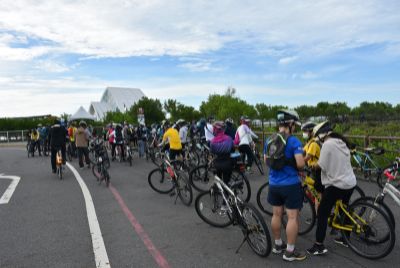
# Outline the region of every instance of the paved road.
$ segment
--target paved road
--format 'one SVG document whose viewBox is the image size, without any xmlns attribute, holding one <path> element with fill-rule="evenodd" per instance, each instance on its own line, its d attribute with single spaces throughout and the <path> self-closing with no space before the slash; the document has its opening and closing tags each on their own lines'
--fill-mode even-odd
<svg viewBox="0 0 400 268">
<path fill-rule="evenodd" d="M 332 238 L 328 235 L 326 244 L 330 252 L 327 256 L 311 257 L 300 263 L 286 263 L 280 257 L 272 254 L 267 258 L 257 257 L 246 244 L 237 255 L 235 251 L 242 238 L 240 231 L 234 226 L 223 229 L 213 228 L 204 223 L 197 215 L 193 207 L 186 207 L 179 202 L 175 205 L 171 197 L 154 192 L 147 184 L 147 174 L 155 167 L 142 159 L 135 159 L 133 168 L 124 163 L 112 164 L 110 171 L 112 178 L 112 187 L 99 186 L 89 169 L 79 170 L 76 159 L 72 164 L 77 170 L 88 188 L 92 198 L 107 254 L 111 267 L 322 267 L 371 267 L 378 266 L 395 267 L 400 262 L 399 243 L 388 257 L 378 261 L 370 261 L 359 257 L 349 250 L 333 243 Z M 80 186 L 71 170 L 67 169 L 64 180 L 60 181 L 50 171 L 49 158 L 27 158 L 23 148 L 0 148 L 0 173 L 22 177 L 8 204 L 0 204 L 0 267 L 97 267 L 84 197 Z M 253 204 L 256 190 L 266 178 L 252 174 L 250 178 L 253 194 Z M 312 244 L 314 232 L 298 239 L 298 247 L 305 249 Z M 367 193 L 373 194 L 379 189 L 373 184 L 362 182 L 360 184 Z M 5 191 L 11 181 L 2 179 L 0 183 L 0 196 Z M 400 209 L 389 203 L 398 220 Z M 396 233 L 399 241 L 400 234 L 398 227 Z M 266 216 L 268 226 L 270 219 Z"/>
</svg>

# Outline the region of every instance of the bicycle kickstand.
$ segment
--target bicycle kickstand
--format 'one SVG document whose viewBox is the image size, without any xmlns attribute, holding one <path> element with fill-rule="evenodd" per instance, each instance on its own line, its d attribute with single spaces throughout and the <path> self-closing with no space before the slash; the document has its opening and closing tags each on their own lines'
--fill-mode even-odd
<svg viewBox="0 0 400 268">
<path fill-rule="evenodd" d="M 235 253 L 236 254 L 240 253 L 239 252 L 239 251 L 243 245 L 246 241 L 248 237 L 248 234 L 246 234 L 243 240 L 240 245 L 237 249 Z"/>
</svg>

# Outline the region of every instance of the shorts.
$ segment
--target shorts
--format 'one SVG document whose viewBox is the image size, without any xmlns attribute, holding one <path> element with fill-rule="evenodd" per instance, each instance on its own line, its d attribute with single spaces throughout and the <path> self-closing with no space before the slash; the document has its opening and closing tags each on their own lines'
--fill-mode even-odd
<svg viewBox="0 0 400 268">
<path fill-rule="evenodd" d="M 284 206 L 288 209 L 301 209 L 303 205 L 304 192 L 300 184 L 293 184 L 295 185 L 275 186 L 270 186 L 268 194 L 268 202 L 273 206 Z"/>
</svg>

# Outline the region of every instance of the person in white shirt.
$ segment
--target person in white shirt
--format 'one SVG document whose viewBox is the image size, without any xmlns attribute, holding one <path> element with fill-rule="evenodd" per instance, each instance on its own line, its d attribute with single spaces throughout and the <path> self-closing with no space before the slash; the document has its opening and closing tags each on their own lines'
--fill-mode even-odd
<svg viewBox="0 0 400 268">
<path fill-rule="evenodd" d="M 213 127 L 212 123 L 214 122 L 214 117 L 210 116 L 208 119 L 208 121 L 205 127 L 204 126 L 205 133 L 205 137 L 207 142 L 209 143 L 214 137 L 213 131 Z"/>
<path fill-rule="evenodd" d="M 176 123 L 179 127 L 179 134 L 181 141 L 183 147 L 187 142 L 188 132 L 188 128 L 186 123 L 185 120 L 181 119 L 179 119 Z"/>
<path fill-rule="evenodd" d="M 242 155 L 243 157 L 243 161 L 245 160 L 245 156 L 247 156 L 247 169 L 250 170 L 252 166 L 253 160 L 253 155 L 252 150 L 250 145 L 252 144 L 253 140 L 254 139 L 258 139 L 258 136 L 250 129 L 249 125 L 251 121 L 246 116 L 242 116 L 241 119 L 241 124 L 238 128 L 236 132 L 235 139 L 235 145 L 239 145 L 239 151 Z"/>
</svg>

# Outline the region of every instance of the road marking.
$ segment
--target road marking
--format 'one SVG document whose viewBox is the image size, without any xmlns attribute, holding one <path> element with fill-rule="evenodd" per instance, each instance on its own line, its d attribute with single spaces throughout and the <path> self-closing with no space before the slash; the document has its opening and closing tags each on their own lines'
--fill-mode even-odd
<svg viewBox="0 0 400 268">
<path fill-rule="evenodd" d="M 168 268 L 170 267 L 167 261 L 154 245 L 147 234 L 142 226 L 137 220 L 133 214 L 129 209 L 122 198 L 117 190 L 111 185 L 110 184 L 110 189 L 126 216 L 137 233 L 154 259 L 157 263 L 159 267 L 164 268 Z"/>
<path fill-rule="evenodd" d="M 67 162 L 66 164 L 75 176 L 75 177 L 79 184 L 83 193 L 86 206 L 87 215 L 91 234 L 93 249 L 95 258 L 96 266 L 98 268 L 111 268 L 109 261 L 104 242 L 95 210 L 94 204 L 90 193 L 85 183 L 80 175 L 76 169 L 72 165 Z"/>
<path fill-rule="evenodd" d="M 17 176 L 8 175 L 0 174 L 0 179 L 11 179 L 12 181 L 0 199 L 0 204 L 7 204 L 11 198 L 21 178 Z"/>
</svg>

